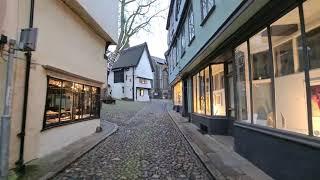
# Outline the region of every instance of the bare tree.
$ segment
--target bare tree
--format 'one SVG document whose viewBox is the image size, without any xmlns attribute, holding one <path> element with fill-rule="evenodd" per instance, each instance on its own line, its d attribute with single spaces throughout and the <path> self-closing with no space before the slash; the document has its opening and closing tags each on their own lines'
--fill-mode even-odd
<svg viewBox="0 0 320 180">
<path fill-rule="evenodd" d="M 114 63 L 118 57 L 120 51 L 125 48 L 129 47 L 130 38 L 132 37 L 142 30 L 147 31 L 145 32 L 150 32 L 150 24 L 153 19 L 161 17 L 161 13 L 167 9 L 159 9 L 159 4 L 161 0 L 119 0 L 120 7 L 119 24 L 119 32 L 118 43 L 116 47 L 114 52 L 107 52 L 108 58 L 108 68 L 111 68 Z"/>
</svg>

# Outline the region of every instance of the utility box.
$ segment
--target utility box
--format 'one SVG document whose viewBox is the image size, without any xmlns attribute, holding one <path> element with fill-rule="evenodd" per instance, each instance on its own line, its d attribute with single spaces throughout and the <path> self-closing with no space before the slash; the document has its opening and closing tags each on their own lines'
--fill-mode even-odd
<svg viewBox="0 0 320 180">
<path fill-rule="evenodd" d="M 19 49 L 22 51 L 34 51 L 36 50 L 36 46 L 38 33 L 38 28 L 28 28 L 26 29 L 22 29 L 21 32 L 20 36 Z"/>
</svg>

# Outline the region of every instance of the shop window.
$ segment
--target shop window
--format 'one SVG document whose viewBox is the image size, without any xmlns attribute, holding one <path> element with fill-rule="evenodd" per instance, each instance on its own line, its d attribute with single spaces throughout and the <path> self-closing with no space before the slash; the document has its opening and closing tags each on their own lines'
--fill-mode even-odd
<svg viewBox="0 0 320 180">
<path fill-rule="evenodd" d="M 272 127 L 275 121 L 274 114 L 273 109 L 274 111 L 273 102 L 273 97 L 272 93 L 273 89 L 271 81 L 272 76 L 272 60 L 269 54 L 269 48 L 267 28 L 255 35 L 249 40 L 250 46 L 250 50 L 252 77 L 252 92 L 253 120 L 254 124 L 256 124 L 264 126 L 268 126 Z"/>
<path fill-rule="evenodd" d="M 308 0 L 303 3 L 306 34 L 306 41 L 308 54 L 308 58 L 310 61 L 310 82 L 312 114 L 312 124 L 313 130 L 312 135 L 320 137 L 320 15 L 319 17 L 320 11 L 320 1 L 316 0 Z M 300 42 L 301 45 L 301 39 Z M 297 38 L 300 39 L 302 38 Z M 298 51 L 301 52 L 303 51 Z"/>
<path fill-rule="evenodd" d="M 249 71 L 249 67 L 248 52 L 247 41 L 239 46 L 235 49 L 235 54 L 236 74 L 236 79 L 237 77 L 236 83 L 237 89 L 236 91 L 238 99 L 237 109 L 238 113 L 238 120 L 242 122 L 249 123 L 251 123 L 250 102 L 250 88 Z"/>
<path fill-rule="evenodd" d="M 140 89 L 139 93 L 140 91 L 140 95 L 141 97 L 144 96 L 144 89 Z"/>
<path fill-rule="evenodd" d="M 90 86 L 86 86 L 85 84 L 84 89 L 84 101 L 83 105 L 84 103 L 83 110 L 83 118 L 89 118 L 90 116 L 91 110 L 92 98 L 91 96 L 92 92 L 92 88 Z"/>
<path fill-rule="evenodd" d="M 202 70 L 201 72 L 200 70 L 199 77 L 199 97 L 200 95 L 199 104 L 199 112 L 197 113 L 204 114 L 205 114 L 206 105 L 205 100 L 206 100 L 205 95 L 205 81 L 204 70 Z"/>
<path fill-rule="evenodd" d="M 275 81 L 274 79 L 276 119 L 275 126 L 277 128 L 304 134 L 308 134 L 307 114 L 306 97 L 305 92 L 306 88 L 305 83 L 305 75 L 303 71 L 303 67 L 304 65 L 302 57 L 298 55 L 299 53 L 297 41 L 297 37 L 301 35 L 299 12 L 298 8 L 296 8 L 279 19 L 270 26 L 271 30 L 270 34 L 271 36 L 275 66 Z"/>
<path fill-rule="evenodd" d="M 211 77 L 212 75 L 212 83 L 211 81 L 212 89 L 212 96 L 213 100 L 212 105 L 213 103 L 212 109 L 213 115 L 216 116 L 224 116 L 226 115 L 225 96 L 224 76 L 224 64 L 216 64 L 211 66 L 212 72 Z"/>
<path fill-rule="evenodd" d="M 83 119 L 87 119 L 99 117 L 100 105 L 100 95 L 99 88 L 87 86 L 82 84 L 56 79 L 51 77 L 48 79 L 47 94 L 45 109 L 45 119 L 44 128 L 74 121 Z"/>
<path fill-rule="evenodd" d="M 174 93 L 174 105 L 181 106 L 182 106 L 182 83 L 180 80 L 174 87 L 173 89 Z"/>
<path fill-rule="evenodd" d="M 193 112 L 197 112 L 197 75 L 194 75 L 193 78 L 193 88 L 192 86 L 193 90 Z"/>
<path fill-rule="evenodd" d="M 194 19 L 193 6 L 191 5 L 189 9 L 188 16 L 188 31 L 189 39 L 189 43 L 194 39 L 195 35 Z"/>
<path fill-rule="evenodd" d="M 210 90 L 210 74 L 209 67 L 207 67 L 207 69 L 206 67 L 204 71 L 205 75 L 205 103 L 206 111 L 206 115 L 211 115 L 211 102 L 210 97 L 211 99 Z"/>
<path fill-rule="evenodd" d="M 114 83 L 123 83 L 124 81 L 124 69 L 120 69 L 122 70 L 114 71 Z"/>
<path fill-rule="evenodd" d="M 61 91 L 62 81 L 54 79 L 49 79 L 48 86 L 47 94 L 46 107 L 46 115 L 45 120 L 46 118 L 46 123 L 49 124 L 58 123 L 59 121 L 60 104 L 61 98 Z"/>
<path fill-rule="evenodd" d="M 231 117 L 235 117 L 235 102 L 234 89 L 234 85 L 233 68 L 233 63 L 229 62 L 228 62 L 227 66 L 228 72 L 227 70 L 228 74 L 226 75 L 227 79 L 228 87 L 227 91 L 228 95 L 228 116 Z"/>
</svg>

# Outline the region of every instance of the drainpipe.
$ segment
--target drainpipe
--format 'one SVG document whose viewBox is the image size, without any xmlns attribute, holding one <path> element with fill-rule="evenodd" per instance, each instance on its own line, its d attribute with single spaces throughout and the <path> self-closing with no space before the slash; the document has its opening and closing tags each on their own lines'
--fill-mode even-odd
<svg viewBox="0 0 320 180">
<path fill-rule="evenodd" d="M 132 95 L 133 101 L 135 101 L 135 80 L 134 73 L 135 75 L 134 67 L 132 67 L 133 69 L 133 82 L 132 80 L 133 84 Z"/>
<path fill-rule="evenodd" d="M 30 68 L 32 56 L 32 54 L 31 52 L 27 52 L 26 54 L 25 52 L 26 59 L 26 63 L 25 82 L 24 94 L 23 111 L 22 118 L 21 131 L 18 135 L 18 136 L 20 139 L 20 143 L 19 158 L 17 162 L 16 163 L 18 171 L 24 173 L 25 168 L 24 161 L 24 155 L 25 135 L 25 131 L 27 114 L 28 96 L 29 92 L 29 88 Z M 31 0 L 31 4 L 29 18 L 29 28 L 33 28 L 34 12 L 34 8 L 35 0 Z"/>
</svg>

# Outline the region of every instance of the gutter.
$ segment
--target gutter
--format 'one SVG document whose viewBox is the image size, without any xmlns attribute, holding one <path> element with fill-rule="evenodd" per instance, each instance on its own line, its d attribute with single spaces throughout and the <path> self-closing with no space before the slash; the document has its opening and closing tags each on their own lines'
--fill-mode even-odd
<svg viewBox="0 0 320 180">
<path fill-rule="evenodd" d="M 27 113 L 29 88 L 30 70 L 31 61 L 32 57 L 32 53 L 30 51 L 26 53 L 25 52 L 26 59 L 26 63 L 25 82 L 24 94 L 23 111 L 22 118 L 21 131 L 18 135 L 18 136 L 20 139 L 19 159 L 18 160 L 16 163 L 17 167 L 17 170 L 23 173 L 24 173 L 25 169 L 24 160 L 24 156 L 25 138 L 25 134 Z M 35 0 L 31 0 L 31 4 L 29 18 L 29 28 L 33 28 L 34 14 L 34 10 Z"/>
</svg>

